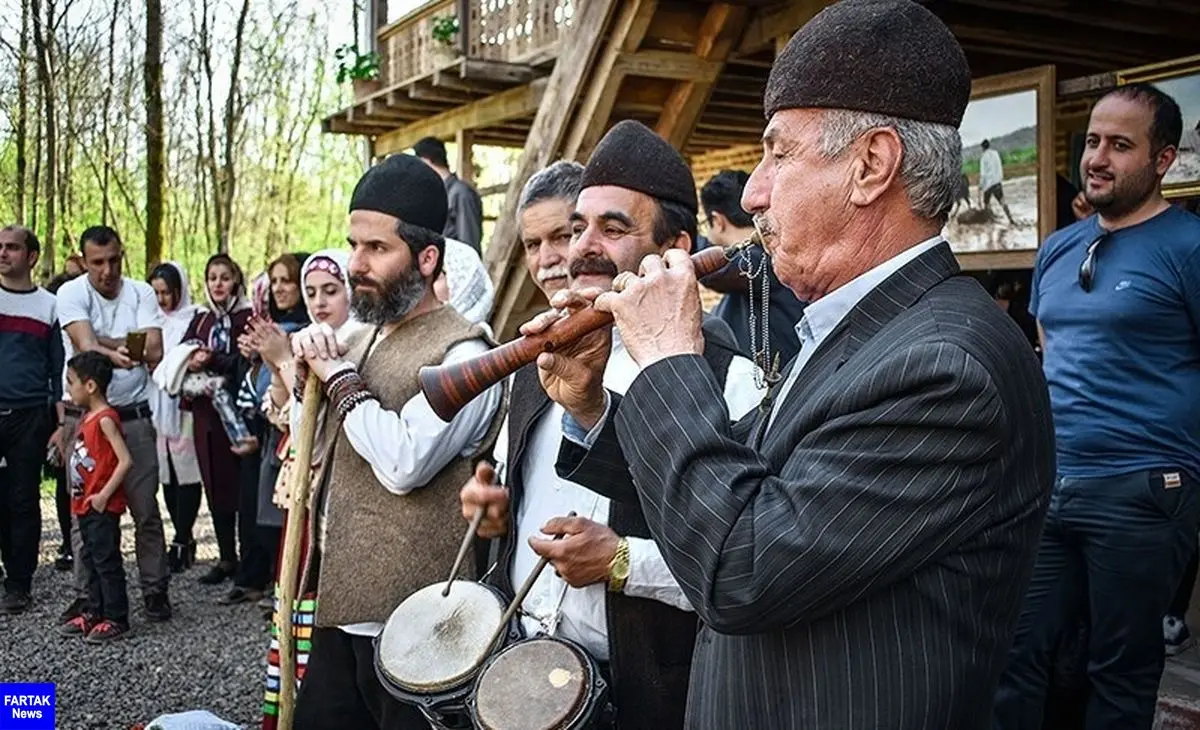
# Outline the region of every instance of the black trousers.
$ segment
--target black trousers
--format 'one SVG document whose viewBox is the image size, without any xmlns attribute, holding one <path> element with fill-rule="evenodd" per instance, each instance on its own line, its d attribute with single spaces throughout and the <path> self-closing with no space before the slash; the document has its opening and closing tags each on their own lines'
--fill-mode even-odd
<svg viewBox="0 0 1200 730">
<path fill-rule="evenodd" d="M 1193 548 L 1191 558 L 1178 587 L 1170 608 L 1168 614 L 1182 619 L 1186 616 L 1200 567 L 1200 552 Z"/>
<path fill-rule="evenodd" d="M 59 551 L 61 555 L 68 555 L 72 554 L 71 529 L 70 496 L 67 481 L 65 464 L 53 468 L 53 475 L 56 483 L 55 498 L 56 511 L 62 538 L 62 543 Z"/>
<path fill-rule="evenodd" d="M 91 511 L 77 518 L 82 539 L 82 550 L 79 558 L 88 568 L 88 592 L 89 612 L 108 620 L 127 625 L 129 609 L 126 580 L 120 548 L 120 516 L 109 512 L 99 513 Z"/>
<path fill-rule="evenodd" d="M 380 684 L 374 672 L 372 639 L 347 633 L 337 628 L 315 628 L 312 635 L 312 646 L 305 675 L 296 699 L 294 730 L 339 730 L 346 728 L 388 730 L 429 730 L 430 726 L 416 707 L 404 704 L 393 698 Z"/>
<path fill-rule="evenodd" d="M 1200 514 L 1200 484 L 1192 475 L 1174 469 L 1089 479 L 1059 477 L 1052 492 L 1035 567 L 996 696 L 993 729 L 998 730 L 1034 730 L 1041 728 L 1053 661 L 1064 631 L 1078 630 L 1081 615 L 1090 627 L 1086 656 L 1089 685 L 1084 726 L 1089 730 L 1149 730 L 1153 722 L 1159 682 L 1164 666 L 1163 622 L 1195 546 Z"/>
<path fill-rule="evenodd" d="M 0 411 L 0 457 L 6 461 L 6 468 L 0 471 L 0 559 L 3 563 L 5 590 L 29 592 L 37 562 L 41 535 L 40 486 L 41 474 L 51 422 L 49 409 L 44 405 L 29 408 Z"/>
<path fill-rule="evenodd" d="M 256 523 L 259 475 L 261 462 L 259 451 L 242 457 L 239 462 L 239 501 L 237 523 L 237 530 L 241 551 L 235 583 L 239 587 L 264 590 L 271 581 L 273 566 L 265 535 Z"/>
<path fill-rule="evenodd" d="M 193 528 L 199 512 L 203 490 L 201 482 L 180 485 L 169 450 L 167 454 L 169 478 L 169 482 L 163 485 L 164 496 L 168 512 L 171 519 L 174 532 L 173 543 L 180 545 L 187 545 L 193 541 Z"/>
</svg>

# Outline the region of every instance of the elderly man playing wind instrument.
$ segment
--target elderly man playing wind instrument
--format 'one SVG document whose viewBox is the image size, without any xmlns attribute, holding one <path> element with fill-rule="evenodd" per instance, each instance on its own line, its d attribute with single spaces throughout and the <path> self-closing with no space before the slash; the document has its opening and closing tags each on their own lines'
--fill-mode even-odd
<svg viewBox="0 0 1200 730">
<path fill-rule="evenodd" d="M 845 0 L 822 11 L 793 37 L 772 68 L 765 98 L 764 156 L 744 190 L 743 207 L 755 215 L 778 278 L 810 305 L 797 326 L 803 349 L 785 368 L 766 408 L 734 422 L 702 354 L 701 311 L 693 265 L 683 250 L 645 257 L 639 275 L 621 277 L 612 293 L 558 293 L 555 306 L 577 306 L 589 299 L 614 316 L 625 348 L 642 369 L 623 397 L 603 387 L 610 335 L 604 329 L 538 361 L 546 392 L 566 409 L 559 474 L 615 499 L 638 499 L 662 556 L 703 623 L 693 660 L 687 728 L 772 730 L 838 728 L 971 730 L 984 727 L 1033 560 L 1053 474 L 1053 440 L 1046 387 L 1036 358 L 1018 328 L 960 268 L 940 232 L 952 203 L 961 165 L 958 126 L 970 95 L 970 76 L 962 50 L 941 20 L 911 0 Z M 545 315 L 524 326 L 527 334 L 543 331 L 554 317 Z"/>
</svg>

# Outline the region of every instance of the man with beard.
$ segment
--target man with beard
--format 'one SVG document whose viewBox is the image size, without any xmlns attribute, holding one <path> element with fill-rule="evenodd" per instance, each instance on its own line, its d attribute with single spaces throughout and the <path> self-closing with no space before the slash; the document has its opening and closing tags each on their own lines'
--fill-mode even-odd
<svg viewBox="0 0 1200 730">
<path fill-rule="evenodd" d="M 436 416 L 419 388 L 418 368 L 473 357 L 489 349 L 482 330 L 436 299 L 432 284 L 440 274 L 444 250 L 445 190 L 436 174 L 412 155 L 393 155 L 366 172 L 355 188 L 350 205 L 349 230 L 352 307 L 358 321 L 371 325 L 341 344 L 327 324 L 312 325 L 293 339 L 293 353 L 322 380 L 329 405 L 320 439 L 332 448 L 316 478 L 303 587 L 316 592 L 315 628 L 306 672 L 296 700 L 296 730 L 334 728 L 428 728 L 418 709 L 392 699 L 379 683 L 373 668 L 373 640 L 392 611 L 413 592 L 446 579 L 462 538 L 457 494 L 478 457 L 489 452 L 502 422 L 502 385 L 492 388 L 447 423 Z"/>
<path fill-rule="evenodd" d="M 787 730 L 836 728 L 981 730 L 991 723 L 987 714 L 1034 559 L 1053 472 L 1053 441 L 1048 399 L 1037 360 L 1020 331 L 977 282 L 961 274 L 949 245 L 940 235 L 959 185 L 961 146 L 958 130 L 972 85 L 964 53 L 943 21 L 913 0 L 844 0 L 826 8 L 792 37 L 773 64 L 765 93 L 764 155 L 744 189 L 742 208 L 756 216 L 779 279 L 808 305 L 797 327 L 802 346 L 764 408 L 741 420 L 732 419 L 704 356 L 695 268 L 682 250 L 644 258 L 638 275 L 619 276 L 612 292 L 559 292 L 555 306 L 587 301 L 613 314 L 625 348 L 642 369 L 624 395 L 604 387 L 609 335 L 603 330 L 538 359 L 545 389 L 567 411 L 559 470 L 565 477 L 617 499 L 639 499 L 652 535 L 678 584 L 702 621 L 693 659 L 686 727 L 697 729 Z M 544 315 L 524 327 L 539 332 L 552 318 Z"/>
<path fill-rule="evenodd" d="M 1182 127 L 1180 108 L 1169 96 L 1150 85 L 1134 84 L 1109 92 L 1092 109 L 1081 165 L 1086 201 L 1097 213 L 1053 234 L 1041 247 L 1034 272 L 1030 309 L 1038 321 L 1055 425 L 1057 474 L 1037 562 L 996 701 L 996 727 L 1007 730 L 1039 727 L 1055 640 L 1083 614 L 1089 621 L 1087 728 L 1150 728 L 1154 716 L 1158 684 L 1164 664 L 1163 619 L 1194 548 L 1200 513 L 1200 260 L 1200 218 L 1170 205 L 1161 194 L 1162 179 L 1176 158 Z"/>
<path fill-rule="evenodd" d="M 608 671 L 617 726 L 622 729 L 668 730 L 682 727 L 697 620 L 651 538 L 638 502 L 613 502 L 555 474 L 563 412 L 540 387 L 536 363 L 515 373 L 507 424 L 495 451 L 496 470 L 507 487 L 493 486 L 493 467 L 483 463 L 462 490 L 463 516 L 469 521 L 480 507 L 489 511 L 479 535 L 498 539 L 496 582 L 509 593 L 531 573 L 541 556 L 550 558 L 554 571 L 543 571 L 522 605 L 526 635 L 543 632 L 576 642 Z M 598 145 L 585 168 L 563 161 L 533 176 L 523 192 L 517 209 L 528 270 L 548 296 L 563 288 L 556 272 L 569 271 L 571 284 L 608 288 L 619 271 L 633 271 L 643 256 L 671 249 L 689 251 L 695 238 L 697 203 L 693 177 L 677 151 L 643 124 L 626 121 L 615 126 Z M 737 354 L 738 346 L 724 322 L 712 317 L 704 329 L 706 362 L 723 388 L 725 403 L 736 418 L 754 408 L 763 394 L 755 388 L 755 364 Z M 614 332 L 613 351 L 604 374 L 605 384 L 622 393 L 639 370 Z"/>
</svg>

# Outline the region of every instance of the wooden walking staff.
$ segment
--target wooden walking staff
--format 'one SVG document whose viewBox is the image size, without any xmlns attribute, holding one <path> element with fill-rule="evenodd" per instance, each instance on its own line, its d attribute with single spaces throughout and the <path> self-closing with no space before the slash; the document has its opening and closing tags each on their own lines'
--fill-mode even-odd
<svg viewBox="0 0 1200 730">
<path fill-rule="evenodd" d="M 311 464 L 322 392 L 319 378 L 310 371 L 305 382 L 301 418 L 298 433 L 292 434 L 295 438 L 295 453 L 284 544 L 279 579 L 279 600 L 277 614 L 277 625 L 279 640 L 279 689 L 277 726 L 279 730 L 292 730 L 294 714 L 296 658 L 293 621 L 300 567 L 300 560 L 311 481 Z"/>
</svg>

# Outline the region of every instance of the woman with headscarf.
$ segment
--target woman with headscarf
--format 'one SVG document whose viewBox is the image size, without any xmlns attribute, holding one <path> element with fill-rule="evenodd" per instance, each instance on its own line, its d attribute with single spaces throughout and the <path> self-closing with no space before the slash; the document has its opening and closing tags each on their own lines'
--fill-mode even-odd
<svg viewBox="0 0 1200 730">
<path fill-rule="evenodd" d="M 304 300 L 311 319 L 315 322 L 329 325 L 341 339 L 357 328 L 362 326 L 353 319 L 350 301 L 351 292 L 348 275 L 349 253 L 342 249 L 326 249 L 313 254 L 304 264 L 302 276 Z M 290 432 L 291 409 L 294 402 L 291 398 L 292 385 L 295 381 L 295 371 L 289 350 L 278 349 L 270 355 L 263 353 L 273 370 L 272 386 L 270 392 L 272 421 Z M 274 628 L 279 622 L 272 620 L 272 637 L 269 648 L 263 730 L 275 730 L 279 685 L 278 662 L 279 640 Z M 295 464 L 289 438 L 285 438 L 279 449 L 286 455 L 283 467 L 271 486 L 271 498 L 281 517 L 287 506 L 287 491 Z M 293 624 L 303 631 L 315 610 L 316 594 L 309 591 L 297 600 L 298 610 Z M 328 445 L 319 438 L 324 429 L 318 424 L 310 469 L 316 470 L 328 452 Z M 308 653 L 297 644 L 295 655 L 297 689 L 304 675 Z M 326 415 L 322 409 L 321 420 Z"/>
<path fill-rule="evenodd" d="M 183 341 L 198 344 L 199 348 L 190 357 L 187 366 L 189 371 L 218 377 L 223 394 L 189 397 L 185 402 L 195 416 L 195 442 L 207 500 L 219 548 L 219 561 L 210 571 L 199 579 L 202 584 L 214 585 L 234 576 L 238 561 L 238 531 L 237 526 L 239 457 L 226 431 L 228 418 L 224 424 L 214 405 L 215 397 L 234 399 L 240 378 L 248 366 L 236 345 L 251 316 L 251 307 L 245 296 L 244 278 L 240 267 L 225 253 L 210 256 L 205 269 L 207 307 L 200 309 L 192 319 Z"/>
<path fill-rule="evenodd" d="M 280 466 L 274 451 L 281 435 L 267 418 L 265 411 L 266 394 L 273 373 L 256 346 L 260 339 L 289 349 L 287 335 L 310 323 L 300 293 L 300 266 L 305 254 L 283 254 L 269 264 L 261 301 L 257 279 L 255 313 L 238 342 L 239 348 L 250 364 L 240 383 L 237 396 L 237 407 L 259 446 L 254 453 L 243 453 L 239 475 L 239 534 L 242 541 L 242 559 L 234 576 L 234 587 L 217 602 L 228 605 L 262 600 L 272 577 L 281 526 L 277 513 L 264 515 L 260 507 L 260 485 L 266 473 L 273 476 Z"/>
<path fill-rule="evenodd" d="M 172 572 L 181 572 L 194 564 L 196 548 L 192 530 L 199 511 L 202 489 L 202 479 L 195 446 L 193 414 L 180 409 L 179 397 L 156 387 L 151 402 L 157 437 L 159 469 L 166 504 L 174 529 L 174 538 L 168 549 L 168 562 Z M 191 302 L 186 273 L 178 263 L 170 261 L 158 265 L 147 279 L 156 293 L 164 321 L 163 334 L 163 350 L 164 356 L 182 342 L 197 309 Z"/>
</svg>

